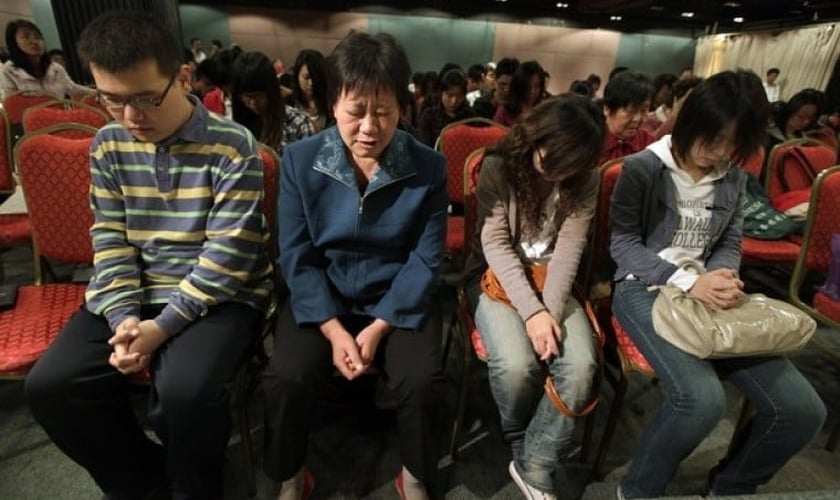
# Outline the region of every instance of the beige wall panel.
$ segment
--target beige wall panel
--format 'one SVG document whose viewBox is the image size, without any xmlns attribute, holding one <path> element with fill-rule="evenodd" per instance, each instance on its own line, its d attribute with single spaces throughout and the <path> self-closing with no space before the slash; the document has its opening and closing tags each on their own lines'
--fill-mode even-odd
<svg viewBox="0 0 840 500">
<path fill-rule="evenodd" d="M 272 59 L 280 57 L 289 69 L 293 64 L 297 53 L 303 49 L 315 49 L 326 55 L 330 53 L 338 42 L 353 29 L 365 30 L 367 26 L 367 17 L 361 14 L 341 13 L 332 13 L 316 11 L 257 9 L 232 7 L 229 11 L 231 41 L 240 45 L 246 50 L 258 50 L 264 52 Z"/>
<path fill-rule="evenodd" d="M 539 26 L 508 23 L 496 23 L 493 59 L 497 61 L 504 57 L 515 57 L 522 61 L 536 59 L 551 75 L 548 91 L 555 94 L 567 91 L 572 81 L 585 78 L 591 73 L 599 74 L 604 81 L 614 65 L 621 35 L 617 32 L 602 30 L 582 30 L 559 27 Z"/>
</svg>

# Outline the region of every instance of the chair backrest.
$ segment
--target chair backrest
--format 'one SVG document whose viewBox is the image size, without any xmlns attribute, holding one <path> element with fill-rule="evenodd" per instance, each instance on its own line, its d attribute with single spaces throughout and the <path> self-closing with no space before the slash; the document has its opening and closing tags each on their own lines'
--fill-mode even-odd
<svg viewBox="0 0 840 500">
<path fill-rule="evenodd" d="M 0 109 L 0 193 L 8 193 L 14 191 L 14 180 L 12 174 L 13 169 L 12 154 L 12 148 L 11 125 L 7 113 L 2 109 Z"/>
<path fill-rule="evenodd" d="M 90 181 L 89 152 L 94 136 L 78 139 L 71 139 L 45 133 L 32 133 L 21 138 L 15 148 L 15 156 L 21 183 L 28 209 L 33 241 L 40 255 L 55 261 L 89 264 L 93 262 L 93 251 L 89 232 L 94 220 L 90 205 Z"/>
<path fill-rule="evenodd" d="M 812 188 L 806 225 L 800 254 L 796 267 L 803 265 L 805 269 L 813 271 L 824 272 L 828 270 L 831 259 L 830 247 L 832 235 L 840 232 L 840 176 L 840 166 L 835 166 L 823 171 L 816 179 Z"/>
<path fill-rule="evenodd" d="M 55 94 L 44 92 L 38 92 L 24 91 L 15 93 L 9 94 L 3 99 L 3 108 L 8 114 L 9 119 L 12 124 L 17 124 L 22 122 L 24 112 L 30 107 L 43 103 L 52 102 L 54 105 L 61 106 L 61 98 Z"/>
<path fill-rule="evenodd" d="M 276 214 L 279 170 L 280 168 L 280 159 L 276 151 L 270 147 L 261 143 L 260 148 L 264 168 L 263 173 L 263 188 L 264 192 L 263 203 L 263 210 L 271 237 L 269 243 L 272 254 L 272 258 L 277 256 L 273 254 L 276 246 L 275 242 L 276 224 Z"/>
<path fill-rule="evenodd" d="M 599 281 L 613 278 L 609 274 L 614 267 L 611 263 L 609 251 L 610 239 L 610 205 L 612 193 L 623 168 L 623 157 L 606 161 L 599 169 L 600 175 L 600 183 L 597 204 L 593 218 L 584 267 L 584 276 L 581 282 L 588 299 L 592 297 L 594 288 Z"/>
<path fill-rule="evenodd" d="M 110 119 L 108 115 L 98 109 L 83 103 L 64 100 L 61 108 L 54 106 L 51 101 L 30 107 L 24 113 L 22 122 L 24 133 L 36 131 L 54 125 L 70 123 L 77 123 L 87 125 L 96 129 L 103 127 Z"/>
<path fill-rule="evenodd" d="M 810 188 L 816 175 L 827 168 L 837 163 L 837 153 L 820 142 L 806 138 L 787 141 L 777 145 L 772 149 L 766 167 L 765 185 L 767 193 L 771 200 L 787 191 Z M 800 167 L 803 162 L 807 162 L 813 171 L 809 173 Z"/>
<path fill-rule="evenodd" d="M 806 137 L 816 140 L 821 142 L 831 149 L 837 152 L 839 143 L 837 132 L 829 126 L 824 126 L 817 129 L 812 130 L 806 133 Z"/>
<path fill-rule="evenodd" d="M 745 160 L 740 167 L 744 171 L 751 174 L 758 179 L 761 179 L 765 165 L 766 155 L 765 149 L 763 147 L 759 147 L 756 151 Z"/>
<path fill-rule="evenodd" d="M 477 201 L 475 196 L 477 188 L 478 178 L 484 158 L 485 148 L 481 148 L 472 152 L 465 161 L 463 169 L 462 178 L 464 189 L 464 240 L 463 255 L 469 255 L 476 228 L 477 218 Z"/>
<path fill-rule="evenodd" d="M 508 128 L 485 118 L 470 118 L 450 124 L 443 129 L 439 137 L 437 146 L 446 158 L 448 176 L 447 187 L 450 202 L 454 204 L 464 204 L 463 168 L 467 157 L 475 150 L 490 146 L 508 133 Z"/>
</svg>

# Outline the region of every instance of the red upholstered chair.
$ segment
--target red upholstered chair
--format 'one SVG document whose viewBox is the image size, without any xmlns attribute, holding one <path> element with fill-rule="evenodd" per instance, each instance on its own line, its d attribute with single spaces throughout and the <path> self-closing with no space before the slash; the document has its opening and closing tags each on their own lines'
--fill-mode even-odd
<svg viewBox="0 0 840 500">
<path fill-rule="evenodd" d="M 817 178 L 812 188 L 806 227 L 800 253 L 796 262 L 789 287 L 790 301 L 824 324 L 830 326 L 832 335 L 840 334 L 840 302 L 834 300 L 829 295 L 817 290 L 810 301 L 805 298 L 809 293 L 804 293 L 803 286 L 809 275 L 823 275 L 828 271 L 831 260 L 831 240 L 833 234 L 840 234 L 840 172 L 840 165 L 823 171 Z M 812 338 L 814 344 L 840 364 L 840 352 L 837 348 L 837 342 L 831 343 L 818 335 Z M 840 436 L 840 422 L 833 430 L 826 448 L 830 450 L 836 449 Z"/>
<path fill-rule="evenodd" d="M 47 348 L 69 318 L 83 302 L 86 284 L 40 284 L 40 260 L 38 255 L 68 263 L 90 264 L 94 261 L 89 232 L 93 219 L 89 206 L 89 150 L 92 138 L 74 140 L 43 134 L 36 134 L 22 138 L 16 150 L 20 180 L 27 202 L 32 228 L 33 246 L 39 250 L 36 256 L 38 284 L 19 287 L 17 303 L 14 308 L 0 313 L 0 374 L 5 378 L 21 378 Z"/>
<path fill-rule="evenodd" d="M 457 328 L 461 331 L 457 334 L 462 356 L 461 375 L 456 406 L 456 413 L 453 423 L 449 452 L 454 461 L 457 456 L 457 438 L 464 418 L 470 371 L 472 364 L 473 354 L 481 361 L 487 363 L 488 354 L 468 307 L 464 290 L 459 288 L 456 309 Z M 477 202 L 475 196 L 479 174 L 484 157 L 485 149 L 481 147 L 469 155 L 465 162 L 462 176 L 464 191 L 465 222 L 464 227 L 464 253 L 468 254 L 477 225 Z M 596 317 L 594 311 L 579 287 L 575 283 L 574 295 L 584 308 L 590 320 L 590 324 L 595 332 L 600 346 L 604 344 L 604 337 Z M 591 433 L 594 426 L 594 411 L 587 415 L 580 457 L 581 462 L 586 461 L 591 438 Z M 601 379 L 595 382 L 597 387 Z"/>
<path fill-rule="evenodd" d="M 13 175 L 12 147 L 10 123 L 5 112 L 0 109 L 0 199 L 4 200 L 14 192 L 16 184 Z M 28 216 L 24 214 L 0 214 L 0 248 L 4 248 L 25 245 L 31 243 L 31 237 Z M 0 276 L 2 276 L 2 267 L 0 267 Z"/>
<path fill-rule="evenodd" d="M 449 124 L 441 132 L 435 148 L 442 152 L 446 159 L 448 176 L 447 189 L 450 202 L 454 207 L 460 208 L 464 203 L 463 171 L 466 159 L 475 150 L 492 145 L 508 133 L 508 128 L 485 118 L 470 118 Z M 447 234 L 445 248 L 452 255 L 464 255 L 464 223 L 463 216 L 457 215 L 451 215 L 448 220 Z"/>
<path fill-rule="evenodd" d="M 73 123 L 87 125 L 97 130 L 110 121 L 110 117 L 99 109 L 95 108 L 83 103 L 69 100 L 62 100 L 63 107 L 57 107 L 51 102 L 33 106 L 27 109 L 24 113 L 22 122 L 24 133 L 36 131 L 55 125 Z M 60 134 L 70 138 L 79 138 L 88 135 L 71 129 L 67 129 Z"/>
<path fill-rule="evenodd" d="M 835 151 L 838 151 L 838 136 L 835 130 L 828 126 L 824 126 L 806 133 L 806 137 L 816 140 L 823 143 L 829 148 Z"/>
<path fill-rule="evenodd" d="M 594 466 L 595 474 L 600 476 L 602 467 L 614 433 L 627 389 L 630 374 L 638 373 L 651 378 L 656 377 L 653 369 L 615 318 L 611 310 L 611 283 L 614 266 L 609 254 L 610 232 L 610 201 L 612 193 L 623 167 L 623 158 L 607 161 L 600 169 L 601 180 L 595 214 L 593 221 L 582 282 L 586 293 L 595 310 L 595 314 L 606 337 L 607 364 L 603 373 L 613 387 L 615 395 L 608 409 L 606 426 L 596 456 Z"/>
<path fill-rule="evenodd" d="M 800 152 L 814 168 L 815 174 L 835 164 L 837 160 L 836 153 L 813 139 L 797 139 L 776 145 L 771 151 L 765 167 L 765 188 L 771 200 L 787 191 L 781 179 L 781 172 L 788 172 L 785 176 L 790 190 L 809 188 L 813 180 L 809 175 L 795 175 L 799 168 L 786 168 L 788 164 L 799 164 L 794 155 Z M 742 259 L 745 264 L 765 264 L 793 266 L 800 252 L 800 246 L 796 237 L 777 240 L 761 240 L 745 236 L 742 239 Z"/>
<path fill-rule="evenodd" d="M 810 187 L 814 179 L 807 175 L 793 175 L 800 169 L 792 168 L 786 168 L 787 164 L 798 163 L 794 156 L 794 151 L 800 151 L 813 167 L 815 175 L 837 163 L 837 155 L 836 151 L 813 139 L 806 138 L 787 141 L 777 145 L 772 149 L 767 162 L 765 184 L 767 193 L 771 200 L 787 191 L 799 189 L 805 189 Z M 782 171 L 789 185 L 786 189 L 782 180 Z"/>
<path fill-rule="evenodd" d="M 0 109 L 0 195 L 10 195 L 15 190 L 15 184 L 12 173 L 13 169 L 12 150 L 11 125 L 7 113 L 2 109 Z"/>
<path fill-rule="evenodd" d="M 46 92 L 23 91 L 15 93 L 9 94 L 3 99 L 3 109 L 8 113 L 9 119 L 12 124 L 18 124 L 22 122 L 24 112 L 30 107 L 40 104 L 51 102 L 55 105 L 61 107 L 61 98 L 54 94 Z"/>
<path fill-rule="evenodd" d="M 766 153 L 763 147 L 759 147 L 756 152 L 744 161 L 740 168 L 746 172 L 751 174 L 758 179 L 762 178 L 766 157 Z"/>
</svg>

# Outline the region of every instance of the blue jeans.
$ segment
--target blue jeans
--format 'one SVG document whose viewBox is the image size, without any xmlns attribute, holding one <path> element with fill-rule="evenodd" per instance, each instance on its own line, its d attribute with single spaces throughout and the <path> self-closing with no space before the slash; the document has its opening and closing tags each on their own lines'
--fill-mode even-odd
<svg viewBox="0 0 840 500">
<path fill-rule="evenodd" d="M 826 417 L 825 406 L 810 384 L 785 357 L 753 357 L 711 360 L 700 359 L 676 348 L 655 333 L 651 313 L 657 291 L 648 292 L 645 283 L 638 281 L 621 281 L 615 285 L 612 308 L 620 323 L 646 358 L 664 385 L 666 400 L 644 430 L 640 444 L 636 447 L 628 473 L 622 480 L 621 487 L 626 498 L 663 497 L 667 482 L 673 477 L 679 464 L 715 427 L 725 412 L 725 396 L 721 378 L 729 379 L 753 404 L 757 413 L 737 439 L 729 454 L 716 466 L 711 478 L 711 493 L 718 495 L 754 494 L 758 485 L 766 483 L 783 465 L 818 433 Z"/>
<path fill-rule="evenodd" d="M 572 298 L 568 299 L 561 323 L 564 334 L 560 356 L 553 357 L 547 364 L 540 362 L 527 335 L 524 321 L 513 309 L 482 294 L 475 312 L 475 322 L 488 353 L 488 371 L 490 388 L 501 415 L 501 428 L 504 438 L 511 443 L 515 465 L 521 477 L 531 486 L 551 493 L 554 489 L 554 473 L 559 459 L 573 450 L 576 444 L 571 440 L 576 420 L 561 415 L 544 393 L 543 386 L 547 372 L 551 374 L 557 391 L 568 407 L 579 411 L 591 398 L 590 389 L 598 368 L 593 334 L 583 308 Z"/>
</svg>

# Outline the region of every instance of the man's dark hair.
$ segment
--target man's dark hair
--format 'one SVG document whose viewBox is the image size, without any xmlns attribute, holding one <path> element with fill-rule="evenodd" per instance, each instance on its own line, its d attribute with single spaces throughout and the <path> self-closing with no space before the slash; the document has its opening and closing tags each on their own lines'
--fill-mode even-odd
<svg viewBox="0 0 840 500">
<path fill-rule="evenodd" d="M 439 85 L 439 91 L 444 92 L 451 87 L 458 87 L 462 89 L 464 93 L 466 93 L 467 83 L 467 78 L 463 71 L 459 68 L 452 68 L 441 75 Z"/>
<path fill-rule="evenodd" d="M 677 156 L 685 158 L 697 140 L 704 144 L 712 144 L 722 129 L 731 123 L 735 124 L 734 140 L 735 150 L 732 160 L 738 165 L 750 156 L 763 144 L 769 115 L 769 106 L 760 78 L 751 71 L 740 70 L 720 72 L 704 80 L 689 94 L 676 118 L 672 135 L 672 144 Z"/>
<path fill-rule="evenodd" d="M 59 49 L 55 48 L 57 49 L 52 49 L 48 51 L 47 52 L 47 56 L 50 58 L 54 56 L 55 55 L 64 56 L 64 53 L 62 49 Z"/>
<path fill-rule="evenodd" d="M 124 71 L 148 60 L 154 60 L 161 75 L 170 76 L 176 73 L 182 64 L 183 54 L 180 44 L 166 26 L 148 14 L 140 12 L 119 11 L 106 14 L 97 18 L 84 28 L 77 44 L 77 51 L 84 65 L 93 64 L 107 72 L 114 73 Z"/>
<path fill-rule="evenodd" d="M 610 72 L 608 76 L 608 82 L 613 80 L 616 76 L 622 73 L 630 70 L 630 68 L 625 66 L 615 66 Z"/>
<path fill-rule="evenodd" d="M 780 72 L 779 68 L 774 67 L 769 69 L 768 69 L 766 73 L 766 76 L 773 74 L 779 75 L 780 73 Z"/>
<path fill-rule="evenodd" d="M 473 64 L 468 68 L 467 75 L 469 80 L 479 82 L 483 81 L 486 71 L 484 65 L 480 64 Z"/>
<path fill-rule="evenodd" d="M 384 90 L 393 92 L 401 108 L 405 106 L 410 98 L 408 90 L 409 81 L 412 73 L 406 53 L 394 37 L 384 33 L 373 35 L 367 33 L 353 31 L 339 43 L 327 59 L 327 74 L 329 105 L 330 110 L 343 92 L 359 91 L 375 93 Z"/>
<path fill-rule="evenodd" d="M 224 48 L 223 47 L 223 45 L 221 41 L 217 39 L 213 39 L 212 41 L 211 39 L 211 45 L 219 48 L 220 49 Z"/>
<path fill-rule="evenodd" d="M 497 78 L 504 75 L 508 75 L 513 76 L 518 68 L 520 63 L 518 59 L 514 58 L 504 58 L 499 60 L 497 64 L 495 74 Z"/>
</svg>

